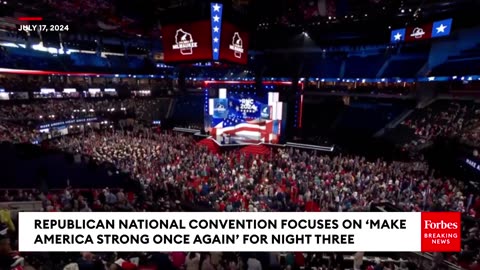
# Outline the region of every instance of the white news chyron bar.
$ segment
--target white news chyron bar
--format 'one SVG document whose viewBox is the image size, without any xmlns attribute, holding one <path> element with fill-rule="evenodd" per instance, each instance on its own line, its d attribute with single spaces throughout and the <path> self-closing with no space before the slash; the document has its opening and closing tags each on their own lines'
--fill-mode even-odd
<svg viewBox="0 0 480 270">
<path fill-rule="evenodd" d="M 408 212 L 400 213 L 340 212 L 276 212 L 247 212 L 241 213 L 223 212 L 219 213 L 209 212 L 165 212 L 107 213 L 83 212 L 79 213 L 59 212 L 19 212 L 19 250 L 25 252 L 85 252 L 130 252 L 134 251 L 157 252 L 183 251 L 188 252 L 218 251 L 229 252 L 257 252 L 274 251 L 278 252 L 295 251 L 303 252 L 362 251 L 389 251 L 394 252 L 425 251 L 453 252 L 460 251 L 461 240 L 460 231 L 460 213 L 430 213 Z"/>
</svg>

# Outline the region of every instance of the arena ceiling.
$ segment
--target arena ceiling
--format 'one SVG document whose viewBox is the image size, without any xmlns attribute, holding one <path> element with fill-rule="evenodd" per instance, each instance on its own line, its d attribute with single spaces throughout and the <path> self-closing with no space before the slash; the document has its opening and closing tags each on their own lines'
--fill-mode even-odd
<svg viewBox="0 0 480 270">
<path fill-rule="evenodd" d="M 227 18 L 249 29 L 253 33 L 277 42 L 289 38 L 294 38 L 296 34 L 306 31 L 332 39 L 346 39 L 357 36 L 356 32 L 376 32 L 382 35 L 387 26 L 408 24 L 417 21 L 458 16 L 467 22 L 479 20 L 465 19 L 469 13 L 475 13 L 478 9 L 478 1 L 471 0 L 312 0 L 217 0 L 224 3 Z M 84 0 L 80 1 L 66 0 L 50 0 L 46 1 L 26 0 L 1 0 L 4 4 L 0 11 L 0 16 L 40 16 L 52 23 L 69 23 L 76 33 L 98 33 L 117 36 L 143 36 L 155 38 L 161 36 L 161 25 L 183 21 L 190 21 L 208 17 L 209 1 L 197 0 L 140 0 L 135 2 L 120 0 Z M 341 34 L 338 36 L 328 34 L 332 32 Z M 284 35 L 278 36 L 279 31 Z"/>
</svg>

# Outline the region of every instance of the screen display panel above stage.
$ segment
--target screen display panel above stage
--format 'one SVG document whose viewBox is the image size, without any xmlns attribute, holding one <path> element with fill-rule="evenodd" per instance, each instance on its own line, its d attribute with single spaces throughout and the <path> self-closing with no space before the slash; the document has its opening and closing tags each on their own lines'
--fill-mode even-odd
<svg viewBox="0 0 480 270">
<path fill-rule="evenodd" d="M 228 91 L 225 89 L 219 89 L 219 98 L 210 98 L 208 101 L 208 110 L 205 116 L 206 124 L 206 129 L 215 140 L 221 145 L 237 144 L 279 143 L 283 128 L 284 108 L 283 103 L 278 101 L 279 94 L 272 92 L 263 97 L 251 92 L 240 92 Z"/>
<path fill-rule="evenodd" d="M 220 56 L 220 60 L 245 65 L 248 61 L 249 36 L 248 32 L 242 30 L 236 26 L 228 22 L 224 22 L 222 26 Z"/>
<path fill-rule="evenodd" d="M 164 62 L 168 63 L 177 62 L 202 61 L 208 61 L 212 59 L 212 43 L 210 28 L 210 21 L 206 20 L 207 21 L 201 21 L 190 23 L 170 25 L 163 26 L 162 32 L 164 49 Z"/>
</svg>

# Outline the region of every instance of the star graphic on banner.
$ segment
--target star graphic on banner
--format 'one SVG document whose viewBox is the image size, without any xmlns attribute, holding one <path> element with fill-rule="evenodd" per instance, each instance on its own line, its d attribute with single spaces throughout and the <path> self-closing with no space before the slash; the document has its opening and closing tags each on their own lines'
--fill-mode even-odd
<svg viewBox="0 0 480 270">
<path fill-rule="evenodd" d="M 224 127 L 229 126 L 233 126 L 240 123 L 241 119 L 234 115 L 228 115 L 227 119 L 224 120 Z"/>
<path fill-rule="evenodd" d="M 219 39 L 220 38 L 215 37 L 213 40 L 214 40 L 214 43 L 218 43 Z"/>
<path fill-rule="evenodd" d="M 439 33 L 444 33 L 446 28 L 448 27 L 442 24 L 440 26 L 436 28 L 438 34 Z"/>
<path fill-rule="evenodd" d="M 214 50 L 215 53 L 218 53 L 218 49 L 216 47 Z"/>
<path fill-rule="evenodd" d="M 394 37 L 395 41 L 400 40 L 401 40 L 402 35 L 398 32 L 397 32 L 395 36 L 394 34 Z"/>
<path fill-rule="evenodd" d="M 215 15 L 213 18 L 214 22 L 219 22 L 220 18 L 219 16 Z"/>
<path fill-rule="evenodd" d="M 219 32 L 219 27 L 216 26 L 213 28 L 214 32 Z"/>
<path fill-rule="evenodd" d="M 221 5 L 220 7 L 220 4 L 219 6 L 217 2 L 213 7 L 215 13 L 216 12 L 220 12 Z"/>
</svg>

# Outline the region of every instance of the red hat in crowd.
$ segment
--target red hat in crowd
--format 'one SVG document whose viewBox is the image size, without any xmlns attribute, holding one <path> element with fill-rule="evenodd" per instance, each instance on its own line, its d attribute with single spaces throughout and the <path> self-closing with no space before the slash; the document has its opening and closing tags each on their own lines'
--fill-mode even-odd
<svg viewBox="0 0 480 270">
<path fill-rule="evenodd" d="M 121 259 L 119 259 L 115 261 L 115 265 L 116 264 L 122 268 L 122 270 L 133 270 L 137 269 L 137 266 L 133 263 L 132 262 Z"/>
</svg>

